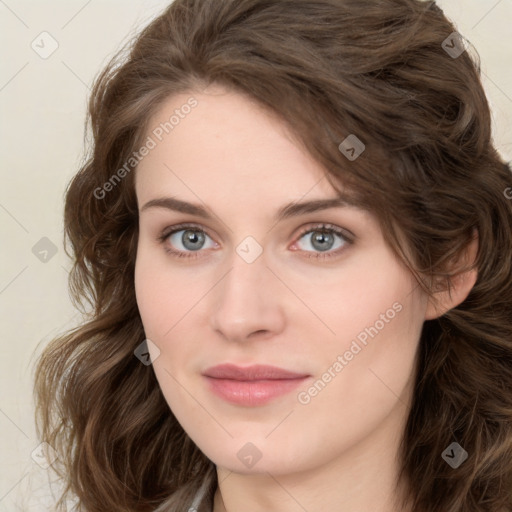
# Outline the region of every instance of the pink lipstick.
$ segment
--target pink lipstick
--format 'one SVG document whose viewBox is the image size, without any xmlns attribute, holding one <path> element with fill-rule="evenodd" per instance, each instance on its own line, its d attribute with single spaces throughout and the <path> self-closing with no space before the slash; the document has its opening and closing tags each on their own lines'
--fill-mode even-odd
<svg viewBox="0 0 512 512">
<path fill-rule="evenodd" d="M 286 370 L 278 367 L 265 365 L 255 365 L 242 367 L 231 364 L 222 364 L 208 369 L 202 374 L 208 381 L 210 390 L 218 396 L 231 403 L 244 406 L 256 406 L 265 404 L 278 397 L 290 392 L 304 382 L 310 375 Z"/>
</svg>

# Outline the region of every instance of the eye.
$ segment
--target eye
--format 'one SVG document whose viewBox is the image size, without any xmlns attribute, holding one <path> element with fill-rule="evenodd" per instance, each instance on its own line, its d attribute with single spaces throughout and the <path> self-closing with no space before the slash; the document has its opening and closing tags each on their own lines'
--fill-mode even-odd
<svg viewBox="0 0 512 512">
<path fill-rule="evenodd" d="M 218 247 L 204 230 L 194 225 L 178 225 L 165 230 L 158 236 L 158 240 L 163 244 L 166 251 L 178 257 L 195 258 L 199 256 L 193 253 L 199 253 L 203 249 Z M 210 247 L 205 247 L 205 241 L 208 237 L 211 241 Z"/>
<path fill-rule="evenodd" d="M 322 224 L 307 228 L 306 231 L 302 231 L 297 243 L 304 239 L 305 243 L 299 249 L 306 252 L 313 252 L 306 257 L 311 258 L 320 258 L 320 259 L 332 257 L 339 255 L 349 244 L 353 243 L 353 239 L 350 235 L 340 228 L 329 224 Z M 310 247 L 314 251 L 309 251 Z"/>
</svg>

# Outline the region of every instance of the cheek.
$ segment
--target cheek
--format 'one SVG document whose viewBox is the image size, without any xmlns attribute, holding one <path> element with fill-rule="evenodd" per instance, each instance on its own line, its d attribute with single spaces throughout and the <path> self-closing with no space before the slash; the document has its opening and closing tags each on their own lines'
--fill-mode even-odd
<svg viewBox="0 0 512 512">
<path fill-rule="evenodd" d="M 310 400 L 315 410 L 329 410 L 329 405 L 350 397 L 344 409 L 350 415 L 360 415 L 363 409 L 368 415 L 365 419 L 370 422 L 383 414 L 406 389 L 414 369 L 415 357 L 424 317 L 425 302 L 412 275 L 386 253 L 373 260 L 379 264 L 359 261 L 360 265 L 343 274 L 343 279 L 327 288 L 322 303 L 323 320 L 335 334 L 324 337 L 322 345 L 310 354 L 312 360 L 323 361 L 317 366 L 319 373 L 316 389 L 305 390 L 302 404 Z"/>
<path fill-rule="evenodd" d="M 368 262 L 358 261 L 359 265 L 355 265 L 343 272 L 339 279 L 317 293 L 316 308 L 321 314 L 323 319 L 330 329 L 332 336 L 327 336 L 333 349 L 347 348 L 353 339 L 359 338 L 363 342 L 371 337 L 368 330 L 375 335 L 375 329 L 380 333 L 396 330 L 400 322 L 403 307 L 415 285 L 410 275 L 401 268 L 395 261 L 381 257 Z"/>
<path fill-rule="evenodd" d="M 376 404 L 387 396 L 391 401 L 402 393 L 408 385 L 414 369 L 415 360 L 423 322 L 421 314 L 422 302 L 413 284 L 409 283 L 409 287 L 405 286 L 390 290 L 382 290 L 377 297 L 365 302 L 369 307 L 365 321 L 353 326 L 350 339 L 346 339 L 345 354 L 352 359 L 346 368 L 346 377 L 361 385 L 355 393 L 361 402 L 365 399 Z"/>
<path fill-rule="evenodd" d="M 196 294 L 193 288 L 179 271 L 170 273 L 170 267 L 163 256 L 153 249 L 149 251 L 143 243 L 138 250 L 135 268 L 134 282 L 137 304 L 147 337 L 162 340 L 173 326 L 186 312 L 186 306 L 193 301 Z"/>
<path fill-rule="evenodd" d="M 399 306 L 389 314 L 388 323 L 374 325 L 381 312 L 385 314 L 387 306 L 391 307 L 398 295 L 396 290 L 381 295 L 379 300 L 373 299 L 360 302 L 367 308 L 364 314 L 354 318 L 357 313 L 353 303 L 338 319 L 339 336 L 322 354 L 323 365 L 319 365 L 319 371 L 309 388 L 300 389 L 297 398 L 301 413 L 310 433 L 309 441 L 318 449 L 325 447 L 344 449 L 360 440 L 381 425 L 393 410 L 406 411 L 411 397 L 415 360 L 422 323 L 418 313 L 418 301 L 403 288 L 404 295 Z"/>
<path fill-rule="evenodd" d="M 158 280 L 158 273 L 152 265 L 150 260 L 143 251 L 138 251 L 135 267 L 135 274 L 134 281 L 137 305 L 139 310 L 146 335 L 150 339 L 163 328 L 164 315 L 163 314 L 167 306 L 167 297 L 163 296 L 163 289 Z"/>
<path fill-rule="evenodd" d="M 136 299 L 146 338 L 152 341 L 158 348 L 158 357 L 152 357 L 152 366 L 161 389 L 170 407 L 174 410 L 181 403 L 180 394 L 180 387 L 177 383 L 177 368 L 183 368 L 185 363 L 191 356 L 187 351 L 191 346 L 183 339 L 181 344 L 178 339 L 173 339 L 173 335 L 180 330 L 179 321 L 186 315 L 188 300 L 186 295 L 190 294 L 186 286 L 181 288 L 180 278 L 166 275 L 166 269 L 158 260 L 153 251 L 146 251 L 144 247 L 140 247 L 137 256 L 134 279 Z M 176 290 L 183 290 L 179 294 Z"/>
</svg>

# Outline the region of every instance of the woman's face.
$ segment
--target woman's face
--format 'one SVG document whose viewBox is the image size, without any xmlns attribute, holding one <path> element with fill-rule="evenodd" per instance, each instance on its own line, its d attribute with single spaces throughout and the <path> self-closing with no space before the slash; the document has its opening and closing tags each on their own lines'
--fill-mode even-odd
<svg viewBox="0 0 512 512">
<path fill-rule="evenodd" d="M 211 87 L 202 93 L 177 95 L 168 100 L 150 122 L 145 154 L 136 171 L 136 186 L 140 215 L 140 228 L 135 277 L 137 300 L 159 385 L 174 415 L 199 448 L 217 465 L 241 473 L 270 471 L 274 475 L 306 470 L 336 461 L 358 444 L 396 434 L 408 412 L 415 357 L 427 302 L 415 280 L 386 244 L 375 216 L 350 204 L 320 208 L 321 202 L 337 198 L 321 166 L 292 142 L 282 123 L 239 94 Z M 270 365 L 293 373 L 289 375 L 244 371 L 252 365 Z M 208 369 L 225 363 L 242 367 L 236 374 L 215 373 Z M 340 161 L 350 163 L 340 151 Z"/>
</svg>

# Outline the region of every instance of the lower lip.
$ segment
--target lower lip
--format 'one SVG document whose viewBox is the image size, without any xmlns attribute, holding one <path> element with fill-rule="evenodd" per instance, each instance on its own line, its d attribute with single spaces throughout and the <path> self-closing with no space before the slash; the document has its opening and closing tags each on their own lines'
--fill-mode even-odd
<svg viewBox="0 0 512 512">
<path fill-rule="evenodd" d="M 211 391 L 218 396 L 231 403 L 244 406 L 256 406 L 265 404 L 280 396 L 290 392 L 304 382 L 308 377 L 292 379 L 265 380 L 253 381 L 240 381 L 207 377 Z"/>
</svg>

